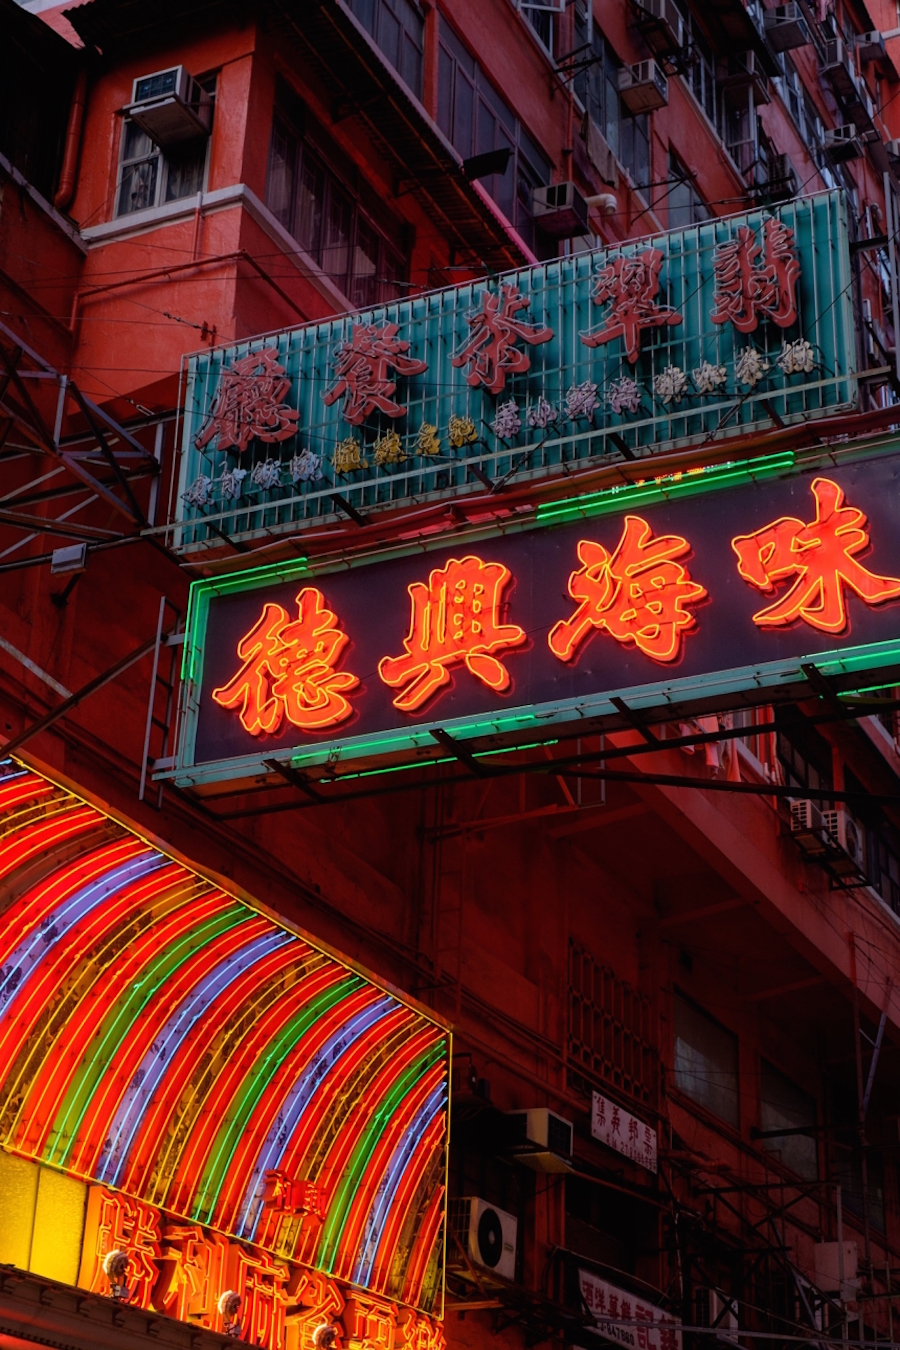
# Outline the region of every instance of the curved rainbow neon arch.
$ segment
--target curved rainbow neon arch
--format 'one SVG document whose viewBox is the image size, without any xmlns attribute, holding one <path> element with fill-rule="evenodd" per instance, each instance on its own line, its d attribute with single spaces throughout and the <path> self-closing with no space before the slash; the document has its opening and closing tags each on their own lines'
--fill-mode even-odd
<svg viewBox="0 0 900 1350">
<path fill-rule="evenodd" d="M 122 1190 L 156 1207 L 264 1246 L 365 1288 L 428 1313 L 440 1287 L 446 1163 L 449 1035 L 442 1027 L 310 943 L 165 854 L 79 798 L 15 761 L 0 762 L 0 1144 L 13 1152 Z M 289 1251 L 277 1216 L 263 1206 L 264 1173 L 273 1170 L 323 1187 L 327 1204 L 324 1219 L 302 1218 Z"/>
</svg>

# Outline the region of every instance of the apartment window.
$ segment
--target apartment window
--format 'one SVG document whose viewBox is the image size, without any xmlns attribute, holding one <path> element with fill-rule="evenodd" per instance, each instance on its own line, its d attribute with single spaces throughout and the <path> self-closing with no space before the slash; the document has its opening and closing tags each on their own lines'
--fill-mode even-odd
<svg viewBox="0 0 900 1350">
<path fill-rule="evenodd" d="M 577 5 L 575 13 L 575 49 L 580 51 L 576 61 L 590 60 L 575 76 L 574 89 L 578 98 L 599 129 L 621 165 L 627 170 L 634 184 L 642 186 L 650 181 L 649 161 L 649 118 L 647 114 L 632 116 L 626 110 L 618 92 L 618 73 L 622 65 L 596 26 L 590 34 L 585 5 Z"/>
<path fill-rule="evenodd" d="M 125 119 L 122 130 L 116 215 L 121 216 L 194 196 L 204 188 L 210 137 L 167 148 L 164 152 L 133 120 Z M 215 77 L 199 82 L 208 94 L 215 95 Z"/>
<path fill-rule="evenodd" d="M 674 1000 L 674 1084 L 690 1098 L 735 1128 L 739 1127 L 738 1050 L 737 1037 L 692 1003 L 677 993 Z"/>
<path fill-rule="evenodd" d="M 422 99 L 423 89 L 424 16 L 415 0 L 347 0 L 348 7 L 371 36 L 385 57 L 416 97 Z"/>
<path fill-rule="evenodd" d="M 359 184 L 355 168 L 311 118 L 295 94 L 280 85 L 273 124 L 265 200 L 275 216 L 356 308 L 365 308 L 399 296 L 407 268 L 400 230 L 379 210 L 377 201 Z"/>
<path fill-rule="evenodd" d="M 804 789 L 827 790 L 832 787 L 831 756 L 829 744 L 799 714 L 792 714 L 790 710 L 776 709 L 775 719 L 778 724 L 776 749 L 786 785 L 796 789 L 798 796 L 802 796 Z M 826 810 L 831 803 L 822 800 L 819 806 Z"/>
<path fill-rule="evenodd" d="M 686 6 L 682 11 L 684 22 L 684 36 L 691 53 L 691 61 L 685 77 L 697 100 L 716 129 L 720 131 L 719 96 L 715 76 L 715 58 L 712 48 L 700 29 L 694 16 Z"/>
<path fill-rule="evenodd" d="M 760 1127 L 763 1132 L 813 1127 L 817 1124 L 816 1101 L 764 1059 L 761 1064 L 760 1095 Z M 818 1176 L 817 1145 L 815 1135 L 784 1135 L 761 1140 L 762 1148 L 775 1156 L 787 1167 L 806 1180 L 815 1180 Z"/>
<path fill-rule="evenodd" d="M 900 836 L 876 804 L 869 805 L 861 800 L 866 788 L 848 768 L 845 772 L 845 784 L 847 791 L 861 794 L 855 804 L 849 809 L 858 820 L 864 835 L 864 868 L 870 884 L 881 896 L 884 901 L 895 913 L 900 914 Z"/>
<path fill-rule="evenodd" d="M 843 182 L 827 159 L 822 141 L 821 120 L 811 99 L 804 86 L 789 54 L 784 52 L 780 58 L 783 71 L 782 84 L 783 96 L 800 135 L 827 188 L 833 189 L 843 186 Z"/>
<path fill-rule="evenodd" d="M 512 154 L 507 171 L 479 181 L 529 246 L 534 248 L 536 235 L 533 216 L 533 189 L 551 181 L 551 165 L 525 131 L 519 120 L 489 82 L 480 66 L 466 50 L 446 22 L 442 21 L 440 29 L 438 110 L 438 125 L 463 159 L 508 147 Z"/>
<path fill-rule="evenodd" d="M 668 214 L 669 229 L 682 229 L 709 219 L 710 212 L 697 191 L 684 165 L 676 155 L 670 152 L 669 163 L 669 180 L 675 184 L 667 190 Z"/>
<path fill-rule="evenodd" d="M 569 1083 L 589 1092 L 594 1085 L 612 1084 L 642 1103 L 651 1103 L 655 1095 L 657 1057 L 652 1030 L 652 1012 L 650 1000 L 597 961 L 588 950 L 569 942 Z"/>
</svg>

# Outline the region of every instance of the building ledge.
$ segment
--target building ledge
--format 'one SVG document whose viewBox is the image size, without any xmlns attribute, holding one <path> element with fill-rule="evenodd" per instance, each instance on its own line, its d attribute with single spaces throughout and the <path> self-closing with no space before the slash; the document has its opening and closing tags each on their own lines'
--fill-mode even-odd
<svg viewBox="0 0 900 1350">
<path fill-rule="evenodd" d="M 5 155 L 0 152 L 0 168 L 37 206 L 70 241 L 78 249 L 85 255 L 88 251 L 83 237 L 76 228 L 39 193 Z"/>
</svg>

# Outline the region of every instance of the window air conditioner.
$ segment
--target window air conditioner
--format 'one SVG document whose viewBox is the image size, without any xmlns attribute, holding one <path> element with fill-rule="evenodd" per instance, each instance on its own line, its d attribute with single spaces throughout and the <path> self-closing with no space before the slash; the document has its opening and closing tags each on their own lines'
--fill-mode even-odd
<svg viewBox="0 0 900 1350">
<path fill-rule="evenodd" d="M 651 50 L 657 55 L 671 55 L 680 51 L 685 45 L 683 20 L 673 0 L 641 0 L 635 7 L 637 25 Z"/>
<path fill-rule="evenodd" d="M 569 238 L 586 234 L 589 230 L 587 201 L 572 181 L 537 187 L 533 194 L 533 211 L 536 224 L 546 233 L 558 238 Z"/>
<path fill-rule="evenodd" d="M 626 65 L 618 71 L 618 86 L 621 98 L 626 107 L 631 114 L 648 113 L 668 104 L 668 80 L 655 60 L 646 60 L 633 65 Z"/>
<path fill-rule="evenodd" d="M 836 841 L 846 858 L 846 862 L 842 859 L 832 860 L 832 870 L 849 881 L 853 876 L 866 880 L 865 865 L 865 828 L 845 809 L 839 808 L 821 813 L 826 823 L 830 836 Z"/>
<path fill-rule="evenodd" d="M 783 153 L 772 155 L 769 160 L 766 193 L 767 197 L 773 202 L 778 201 L 789 200 L 798 194 L 799 183 L 796 171 L 788 155 Z"/>
<path fill-rule="evenodd" d="M 859 97 L 855 72 L 852 63 L 852 58 L 841 38 L 834 38 L 825 42 L 821 66 L 822 73 L 828 80 L 835 92 L 844 100 Z"/>
<path fill-rule="evenodd" d="M 833 850 L 836 840 L 831 834 L 828 813 L 823 812 L 816 803 L 808 799 L 789 799 L 790 813 L 791 833 L 804 854 L 811 857 L 828 854 Z"/>
<path fill-rule="evenodd" d="M 450 1220 L 453 1230 L 467 1256 L 472 1263 L 508 1281 L 513 1281 L 515 1277 L 517 1221 L 512 1215 L 478 1197 L 464 1197 L 450 1201 Z"/>
<path fill-rule="evenodd" d="M 700 1287 L 694 1290 L 694 1308 L 696 1325 L 700 1327 L 713 1328 L 725 1335 L 736 1332 L 738 1328 L 738 1315 L 737 1300 L 731 1299 L 719 1289 Z"/>
<path fill-rule="evenodd" d="M 865 62 L 873 62 L 885 58 L 886 50 L 884 38 L 880 30 L 873 30 L 856 36 L 854 45 L 861 60 Z"/>
<path fill-rule="evenodd" d="M 780 5 L 765 11 L 764 18 L 766 41 L 778 53 L 810 44 L 811 39 L 807 25 L 799 5 L 793 0 L 791 3 Z"/>
<path fill-rule="evenodd" d="M 569 1170 L 573 1151 L 573 1124 L 547 1108 L 535 1108 L 506 1113 L 506 1140 L 517 1159 L 536 1171 L 551 1172 L 564 1172 Z"/>
<path fill-rule="evenodd" d="M 834 164 L 844 162 L 861 157 L 863 153 L 863 147 L 856 126 L 852 124 L 846 124 L 824 131 L 824 144 L 829 161 Z"/>
<path fill-rule="evenodd" d="M 134 79 L 133 102 L 124 112 L 161 148 L 209 135 L 211 124 L 212 100 L 182 65 Z"/>
</svg>

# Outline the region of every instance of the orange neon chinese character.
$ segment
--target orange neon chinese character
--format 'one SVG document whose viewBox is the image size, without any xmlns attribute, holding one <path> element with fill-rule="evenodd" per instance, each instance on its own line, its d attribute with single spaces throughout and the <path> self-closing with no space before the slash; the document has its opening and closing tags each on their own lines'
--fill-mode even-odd
<svg viewBox="0 0 900 1350">
<path fill-rule="evenodd" d="M 595 304 L 610 303 L 600 327 L 580 335 L 582 343 L 594 348 L 617 337 L 623 337 L 628 361 L 633 365 L 638 359 L 642 329 L 678 325 L 683 322 L 683 315 L 671 307 L 657 304 L 663 255 L 659 249 L 649 248 L 631 256 L 619 257 L 598 272 L 592 299 Z"/>
<path fill-rule="evenodd" d="M 353 712 L 343 693 L 359 685 L 357 676 L 334 669 L 349 638 L 337 628 L 337 616 L 325 606 L 322 592 L 310 586 L 297 594 L 298 618 L 292 621 L 282 605 L 266 602 L 260 619 L 238 644 L 237 654 L 245 663 L 229 683 L 212 691 L 212 699 L 223 708 L 238 709 L 241 723 L 252 736 L 279 732 L 285 717 L 290 723 L 305 730 L 319 730 L 346 720 Z"/>
<path fill-rule="evenodd" d="M 508 670 L 491 652 L 518 647 L 526 641 L 526 633 L 516 625 L 501 625 L 499 620 L 502 592 L 511 578 L 510 570 L 501 563 L 486 563 L 475 556 L 449 560 L 443 568 L 431 570 L 428 583 L 411 583 L 408 588 L 412 603 L 411 623 L 403 657 L 384 657 L 379 664 L 380 678 L 391 687 L 406 687 L 393 701 L 395 707 L 407 712 L 418 710 L 437 689 L 451 682 L 448 668 L 461 663 L 480 681 L 497 692 L 505 691 L 511 682 Z"/>
<path fill-rule="evenodd" d="M 160 1237 L 160 1212 L 141 1201 L 94 1184 L 89 1188 L 78 1285 L 106 1294 L 110 1293 L 111 1281 L 104 1272 L 103 1261 L 113 1251 L 123 1251 L 128 1258 L 122 1283 L 125 1290 L 124 1300 L 135 1306 L 150 1307 L 151 1293 L 159 1277 Z"/>
<path fill-rule="evenodd" d="M 195 445 L 201 449 L 217 436 L 219 450 L 231 447 L 244 452 L 253 436 L 268 444 L 285 440 L 296 434 L 299 412 L 283 406 L 290 387 L 290 380 L 277 360 L 277 348 L 271 347 L 249 355 L 233 363 L 231 367 L 222 371 L 217 392 L 209 414 L 209 421 L 195 438 Z"/>
<path fill-rule="evenodd" d="M 206 1325 L 213 1325 L 218 1297 L 223 1287 L 223 1273 L 230 1244 L 220 1235 L 206 1232 L 198 1225 L 168 1221 L 164 1229 L 160 1262 L 161 1274 L 154 1289 L 152 1303 L 155 1308 L 179 1319 L 203 1318 Z"/>
<path fill-rule="evenodd" d="M 817 477 L 810 486 L 816 503 L 816 519 L 808 524 L 792 517 L 783 517 L 749 535 L 736 537 L 731 542 L 739 561 L 738 572 L 751 585 L 765 592 L 775 591 L 775 583 L 792 576 L 797 578 L 786 594 L 774 604 L 753 615 L 753 623 L 762 628 L 784 627 L 798 619 L 823 632 L 841 634 L 849 624 L 843 586 L 848 586 L 870 605 L 877 605 L 900 595 L 900 579 L 873 575 L 855 557 L 870 545 L 866 515 L 857 508 L 844 505 L 844 492 L 834 481 Z"/>
<path fill-rule="evenodd" d="M 789 327 L 797 318 L 795 289 L 800 273 L 800 264 L 794 244 L 794 231 L 778 220 L 769 217 L 763 225 L 764 247 L 759 246 L 754 230 L 746 225 L 739 227 L 735 237 L 717 245 L 714 262 L 716 308 L 711 316 L 712 322 L 720 324 L 730 321 L 739 332 L 747 333 L 758 327 L 760 314 L 769 316 L 778 327 Z"/>
<path fill-rule="evenodd" d="M 577 552 L 583 566 L 569 575 L 568 593 L 581 604 L 571 619 L 558 622 L 547 638 L 552 652 L 563 661 L 571 661 L 592 629 L 605 629 L 622 644 L 633 642 L 640 651 L 658 661 L 673 661 L 680 656 L 684 633 L 695 624 L 695 617 L 684 607 L 696 604 L 708 594 L 704 587 L 692 581 L 684 565 L 676 560 L 690 553 L 690 545 L 683 537 L 668 535 L 653 539 L 650 525 L 640 517 L 628 515 L 615 553 L 592 541 L 581 540 Z"/>
<path fill-rule="evenodd" d="M 228 1262 L 225 1274 L 227 1286 L 240 1294 L 242 1299 L 240 1312 L 242 1341 L 271 1350 L 280 1350 L 284 1342 L 285 1315 L 288 1302 L 287 1289 L 291 1273 L 287 1265 L 274 1259 L 267 1251 L 248 1251 L 236 1243 L 229 1246 Z"/>
</svg>

